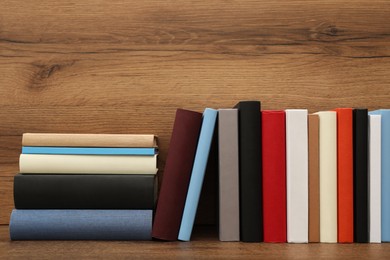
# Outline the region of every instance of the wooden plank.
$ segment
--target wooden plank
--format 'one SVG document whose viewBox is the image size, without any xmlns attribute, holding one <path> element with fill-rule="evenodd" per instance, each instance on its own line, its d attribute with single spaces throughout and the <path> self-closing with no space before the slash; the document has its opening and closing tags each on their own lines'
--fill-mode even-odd
<svg viewBox="0 0 390 260">
<path fill-rule="evenodd" d="M 11 212 L 14 207 L 13 200 L 13 178 L 11 177 L 6 177 L 0 176 L 0 198 L 1 196 L 0 205 L 0 224 L 8 224 L 9 222 Z"/>
<path fill-rule="evenodd" d="M 250 259 L 254 258 L 259 259 L 313 259 L 313 255 L 317 259 L 390 259 L 390 244 L 328 244 L 324 243 L 304 244 L 256 243 L 224 242 L 218 241 L 216 233 L 208 228 L 195 227 L 192 243 L 175 242 L 141 241 L 41 241 L 9 241 L 9 235 L 8 226 L 0 226 L 0 258 L 9 259 L 47 259 L 66 258 L 64 259 L 81 258 L 114 258 L 116 259 L 132 257 L 140 257 L 150 259 L 172 259 L 195 258 L 200 259 L 207 258 Z"/>
</svg>

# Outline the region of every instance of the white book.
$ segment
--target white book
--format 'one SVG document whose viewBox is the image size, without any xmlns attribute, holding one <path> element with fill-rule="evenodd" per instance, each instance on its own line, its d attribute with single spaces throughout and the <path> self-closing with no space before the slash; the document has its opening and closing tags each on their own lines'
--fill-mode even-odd
<svg viewBox="0 0 390 260">
<path fill-rule="evenodd" d="M 308 127 L 307 123 L 308 119 L 308 111 L 305 109 L 286 109 L 286 159 L 287 199 L 287 241 L 290 243 L 308 243 Z"/>
<path fill-rule="evenodd" d="M 381 115 L 369 115 L 369 172 L 369 188 L 368 186 L 369 194 L 369 243 L 381 243 Z"/>
<path fill-rule="evenodd" d="M 40 154 L 21 154 L 19 162 L 20 173 L 29 174 L 34 174 L 38 173 L 45 174 L 157 174 L 156 164 L 157 166 L 157 155 L 151 156 L 133 156 L 89 155 L 62 155 Z"/>
<path fill-rule="evenodd" d="M 337 113 L 334 111 L 324 111 L 315 113 L 319 115 L 319 137 L 320 185 L 320 242 L 331 243 L 337 243 Z"/>
</svg>

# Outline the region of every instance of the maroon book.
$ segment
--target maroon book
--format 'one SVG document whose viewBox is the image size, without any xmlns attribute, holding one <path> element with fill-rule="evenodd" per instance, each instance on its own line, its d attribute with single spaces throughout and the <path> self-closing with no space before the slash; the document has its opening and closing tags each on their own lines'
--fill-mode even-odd
<svg viewBox="0 0 390 260">
<path fill-rule="evenodd" d="M 163 240 L 177 240 L 186 198 L 188 188 L 195 155 L 202 122 L 202 113 L 195 112 L 181 109 L 177 109 L 176 115 L 169 148 L 162 180 L 152 231 L 152 237 Z"/>
</svg>

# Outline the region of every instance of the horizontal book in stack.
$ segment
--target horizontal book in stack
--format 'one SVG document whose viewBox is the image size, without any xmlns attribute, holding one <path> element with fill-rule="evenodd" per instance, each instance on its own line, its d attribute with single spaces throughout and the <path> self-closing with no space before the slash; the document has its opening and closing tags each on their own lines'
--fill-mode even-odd
<svg viewBox="0 0 390 260">
<path fill-rule="evenodd" d="M 181 109 L 177 111 L 152 233 L 153 237 L 164 240 L 190 240 L 210 147 L 213 130 L 218 126 L 219 170 L 219 237 L 221 241 L 311 243 L 315 242 L 330 243 L 377 243 L 390 241 L 390 173 L 390 110 L 379 110 L 370 112 L 366 109 L 340 108 L 309 114 L 307 109 L 261 110 L 260 101 L 241 101 L 233 109 L 205 110 L 203 114 Z"/>
<path fill-rule="evenodd" d="M 15 209 L 12 213 L 10 223 L 10 236 L 12 240 L 151 240 L 153 210 L 155 206 L 157 191 L 157 137 L 153 135 L 121 135 L 99 134 L 24 134 L 22 142 L 22 153 L 20 157 L 20 173 L 14 177 L 14 195 Z"/>
</svg>

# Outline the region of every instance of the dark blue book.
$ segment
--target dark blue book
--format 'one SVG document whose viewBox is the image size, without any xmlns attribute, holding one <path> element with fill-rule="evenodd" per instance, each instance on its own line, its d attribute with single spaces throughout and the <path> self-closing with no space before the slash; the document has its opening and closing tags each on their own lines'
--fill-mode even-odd
<svg viewBox="0 0 390 260">
<path fill-rule="evenodd" d="M 152 210 L 16 210 L 12 211 L 10 222 L 10 236 L 11 240 L 151 240 L 152 216 Z"/>
</svg>

